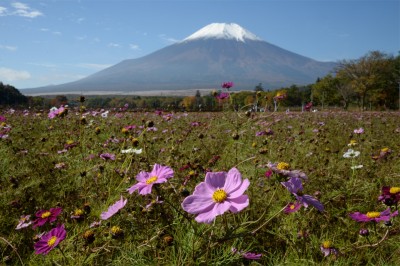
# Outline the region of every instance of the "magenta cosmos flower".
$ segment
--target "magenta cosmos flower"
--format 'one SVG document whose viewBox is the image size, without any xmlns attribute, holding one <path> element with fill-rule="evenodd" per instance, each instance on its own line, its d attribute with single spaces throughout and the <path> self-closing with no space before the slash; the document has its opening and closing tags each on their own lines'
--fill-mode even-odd
<svg viewBox="0 0 400 266">
<path fill-rule="evenodd" d="M 164 166 L 158 165 L 160 164 L 155 164 L 152 171 L 150 172 L 141 171 L 136 177 L 136 178 L 139 182 L 128 189 L 128 191 L 131 195 L 136 190 L 142 195 L 150 194 L 152 189 L 153 184 L 158 184 L 166 182 L 169 178 L 173 177 L 174 172 L 173 171 L 170 167 Z"/>
<path fill-rule="evenodd" d="M 42 236 L 40 240 L 34 245 L 35 253 L 36 254 L 41 254 L 46 255 L 53 249 L 62 241 L 65 239 L 66 235 L 66 230 L 64 229 L 64 225 L 60 225 L 51 230 L 46 234 Z"/>
<path fill-rule="evenodd" d="M 323 212 L 324 208 L 323 204 L 313 197 L 302 193 L 303 188 L 302 183 L 300 178 L 296 177 L 292 177 L 286 182 L 281 182 L 282 185 L 287 188 L 288 191 L 294 195 L 297 199 L 297 201 L 307 208 L 310 205 L 314 206 L 315 208 L 321 212 Z"/>
<path fill-rule="evenodd" d="M 126 205 L 127 201 L 127 198 L 125 201 L 121 195 L 121 199 L 109 207 L 107 211 L 102 213 L 100 216 L 100 217 L 102 220 L 106 220 L 113 216 L 115 214 Z"/>
<path fill-rule="evenodd" d="M 34 229 L 39 226 L 39 227 L 44 225 L 47 222 L 51 223 L 55 221 L 56 221 L 58 215 L 62 212 L 62 208 L 58 208 L 60 207 L 56 208 L 52 208 L 49 210 L 42 210 L 38 211 L 35 215 L 37 218 L 33 223 L 33 229 Z"/>
<path fill-rule="evenodd" d="M 242 210 L 249 205 L 249 201 L 248 196 L 243 194 L 248 187 L 250 183 L 248 179 L 242 180 L 241 175 L 237 168 L 232 168 L 228 173 L 224 172 L 208 172 L 205 177 L 205 181 L 197 185 L 193 194 L 185 198 L 182 204 L 183 209 L 187 212 L 193 214 L 197 214 L 195 220 L 200 223 L 211 223 L 217 216 L 222 214 L 229 210 L 234 213 L 236 213 Z"/>
<path fill-rule="evenodd" d="M 298 202 L 292 202 L 288 204 L 287 205 L 284 210 L 284 213 L 288 214 L 291 213 L 295 212 L 299 210 L 301 208 L 302 204 Z"/>
<path fill-rule="evenodd" d="M 378 200 L 384 203 L 384 204 L 388 206 L 397 205 L 397 204 L 400 200 L 400 187 L 393 187 L 385 186 L 383 187 L 382 188 L 382 193 L 378 198 Z"/>
<path fill-rule="evenodd" d="M 374 211 L 372 212 L 368 212 L 365 214 L 358 212 L 350 213 L 349 216 L 354 220 L 358 222 L 367 222 L 374 221 L 372 222 L 388 221 L 393 217 L 398 215 L 398 211 L 396 211 L 392 213 L 390 212 L 390 208 L 389 208 L 382 212 L 378 212 Z"/>
<path fill-rule="evenodd" d="M 221 85 L 222 89 L 223 88 L 229 89 L 234 86 L 234 83 L 232 82 L 223 82 Z"/>
<path fill-rule="evenodd" d="M 226 92 L 221 92 L 215 96 L 219 101 L 229 98 L 230 94 Z"/>
</svg>

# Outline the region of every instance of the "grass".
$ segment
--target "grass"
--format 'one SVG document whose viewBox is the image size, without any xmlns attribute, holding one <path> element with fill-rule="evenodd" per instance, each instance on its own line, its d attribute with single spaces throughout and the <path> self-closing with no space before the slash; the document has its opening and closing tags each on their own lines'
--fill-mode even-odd
<svg viewBox="0 0 400 266">
<path fill-rule="evenodd" d="M 30 113 L 25 115 L 20 111 L 3 110 L 2 114 L 6 119 L 0 128 L 0 133 L 9 135 L 0 139 L 0 253 L 4 264 L 17 265 L 298 265 L 395 265 L 400 263 L 400 228 L 397 217 L 392 218 L 392 225 L 354 222 L 348 215 L 352 212 L 384 211 L 387 207 L 377 200 L 383 186 L 399 187 L 400 167 L 399 158 L 400 112 L 371 112 L 259 113 L 247 115 L 241 112 L 199 113 L 173 113 L 171 118 L 153 113 L 134 113 L 111 110 L 106 118 L 91 112 L 84 113 L 78 110 L 70 110 L 64 118 L 47 119 L 47 113 Z M 250 200 L 249 206 L 237 214 L 226 212 L 210 224 L 196 223 L 194 216 L 182 210 L 181 203 L 204 178 L 207 171 L 227 171 L 236 166 L 244 177 L 251 181 L 246 193 Z M 304 184 L 304 193 L 311 195 L 324 204 L 325 211 L 321 213 L 311 206 L 290 214 L 283 213 L 282 209 L 295 198 L 277 181 L 277 174 L 267 179 L 268 162 L 287 162 L 291 168 L 303 171 L 310 178 Z M 150 171 L 155 163 L 171 167 L 174 171 L 174 177 L 155 187 L 150 195 L 128 194 L 126 190 L 136 182 L 135 177 L 141 171 Z M 65 224 L 67 237 L 47 255 L 36 255 L 34 251 L 35 235 L 53 229 L 58 224 Z M 30 214 L 33 220 L 36 211 L 57 207 L 64 209 L 56 222 L 34 229 L 30 226 L 20 230 L 14 230 L 21 215 Z M 98 227 L 90 228 L 91 223 L 100 220 L 99 215 L 122 196 L 129 200 L 125 207 Z M 338 252 L 325 257 L 320 248 L 323 242 L 329 240 Z M 248 260 L 241 255 L 244 251 L 262 254 L 260 260 Z M 349 148 L 359 151 L 360 155 L 354 159 L 342 157 Z M 122 154 L 121 149 L 142 148 L 142 154 Z M 77 208 L 85 212 L 81 221 L 70 218 Z M 116 154 L 116 160 L 103 160 L 98 156 L 105 153 Z M 392 152 L 381 158 L 374 157 L 386 146 Z M 111 233 L 112 226 L 118 226 L 124 233 L 116 236 Z M 360 228 L 369 228 L 369 237 L 359 236 Z M 144 208 L 158 196 L 163 203 Z M 268 129 L 274 134 L 256 136 L 257 133 Z M 366 131 L 362 134 L 354 134 L 353 130 L 362 127 Z M 147 131 L 151 120 L 158 131 Z M 123 134 L 121 129 L 129 125 L 136 126 Z M 361 169 L 351 170 L 353 165 L 363 165 Z M 357 145 L 349 147 L 350 140 L 355 140 Z M 90 230 L 94 238 L 87 238 Z M 240 252 L 231 252 L 234 247 Z"/>
</svg>

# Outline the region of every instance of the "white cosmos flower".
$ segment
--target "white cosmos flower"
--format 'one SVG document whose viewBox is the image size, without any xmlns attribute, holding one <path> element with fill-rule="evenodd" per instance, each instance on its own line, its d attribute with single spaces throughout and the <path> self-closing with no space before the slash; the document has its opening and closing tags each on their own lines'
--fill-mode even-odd
<svg viewBox="0 0 400 266">
<path fill-rule="evenodd" d="M 103 118 L 107 118 L 108 116 L 109 111 L 104 111 L 106 112 L 101 113 L 101 115 Z"/>
<path fill-rule="evenodd" d="M 343 157 L 346 158 L 354 158 L 359 156 L 360 154 L 360 152 L 359 151 L 355 151 L 352 149 L 348 149 L 348 151 L 344 153 Z"/>
<path fill-rule="evenodd" d="M 142 149 L 138 149 L 130 148 L 131 149 L 121 150 L 121 153 L 131 153 L 140 154 L 142 153 Z"/>
</svg>

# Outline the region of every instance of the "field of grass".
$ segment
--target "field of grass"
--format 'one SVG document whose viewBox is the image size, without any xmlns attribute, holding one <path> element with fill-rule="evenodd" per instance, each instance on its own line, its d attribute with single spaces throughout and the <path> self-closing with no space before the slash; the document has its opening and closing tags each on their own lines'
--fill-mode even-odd
<svg viewBox="0 0 400 266">
<path fill-rule="evenodd" d="M 166 112 L 132 113 L 122 109 L 93 111 L 77 109 L 50 119 L 46 110 L 41 113 L 7 110 L 0 111 L 0 257 L 4 265 L 360 265 L 400 265 L 400 225 L 397 210 L 400 197 L 400 112 L 373 112 L 249 113 L 228 111 L 216 113 L 170 113 Z M 231 191 L 213 181 L 221 193 L 201 202 L 201 197 L 192 197 L 193 193 L 203 194 L 205 177 L 213 178 L 227 171 L 226 183 L 230 182 L 235 168 L 240 172 L 242 180 L 239 190 Z M 221 214 L 205 223 L 196 221 L 211 199 Z M 149 172 L 143 185 L 151 186 L 151 191 L 128 190 L 144 176 Z M 303 190 L 290 188 L 294 173 L 300 176 Z M 196 204 L 199 215 L 188 212 L 186 204 Z M 155 164 L 169 168 L 162 173 L 151 172 Z M 355 221 L 350 215 L 364 218 L 362 222 Z M 30 215 L 30 219 L 19 221 L 23 215 Z M 236 208 L 221 208 L 228 203 Z M 383 187 L 388 187 L 382 199 Z"/>
</svg>

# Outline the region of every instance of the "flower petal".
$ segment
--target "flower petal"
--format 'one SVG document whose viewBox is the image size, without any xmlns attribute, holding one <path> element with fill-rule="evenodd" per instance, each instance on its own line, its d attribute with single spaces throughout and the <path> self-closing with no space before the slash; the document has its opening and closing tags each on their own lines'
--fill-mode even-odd
<svg viewBox="0 0 400 266">
<path fill-rule="evenodd" d="M 300 178 L 295 177 L 291 177 L 287 182 L 281 182 L 282 185 L 287 188 L 287 189 L 290 193 L 295 194 L 299 191 L 302 191 L 303 189 L 302 183 Z"/>
<path fill-rule="evenodd" d="M 127 190 L 130 193 L 128 194 L 132 194 L 134 191 L 139 190 L 146 186 L 146 184 L 144 183 L 138 183 L 132 186 Z"/>
<path fill-rule="evenodd" d="M 187 197 L 186 197 L 182 203 L 181 205 L 184 210 L 189 213 L 194 214 L 195 214 L 207 211 L 211 209 L 211 207 L 214 207 L 215 203 L 210 197 L 207 197 L 195 195 L 191 195 Z"/>
<path fill-rule="evenodd" d="M 222 214 L 228 210 L 230 205 L 229 202 L 225 201 L 224 203 L 214 205 L 213 208 L 206 212 L 203 212 L 196 216 L 195 220 L 200 223 L 211 223 L 216 217 L 217 216 Z"/>
<path fill-rule="evenodd" d="M 150 176 L 148 175 L 150 174 L 144 171 L 142 171 L 136 176 L 136 180 L 140 182 L 145 182 Z"/>
<path fill-rule="evenodd" d="M 148 184 L 150 185 L 145 184 L 138 189 L 140 195 L 146 195 L 151 193 L 153 184 Z"/>
<path fill-rule="evenodd" d="M 194 191 L 193 194 L 194 195 L 196 195 L 204 197 L 209 197 L 211 199 L 213 194 L 215 191 L 216 190 L 212 190 L 205 182 L 202 182 L 196 186 Z"/>
<path fill-rule="evenodd" d="M 224 184 L 224 189 L 228 194 L 231 192 L 236 190 L 242 183 L 242 179 L 241 174 L 238 170 L 237 168 L 234 168 L 230 169 L 226 176 L 225 185 Z"/>
<path fill-rule="evenodd" d="M 205 179 L 205 183 L 209 186 L 215 190 L 219 188 L 223 188 L 225 184 L 226 176 L 227 175 L 226 172 L 208 172 L 206 175 Z"/>
<path fill-rule="evenodd" d="M 303 204 L 306 208 L 308 205 L 312 205 L 314 207 L 319 211 L 322 212 L 324 211 L 324 207 L 323 204 L 313 197 L 309 195 L 305 195 L 301 196 L 297 196 L 298 200 L 303 203 Z"/>
<path fill-rule="evenodd" d="M 241 196 L 247 189 L 250 184 L 249 180 L 247 179 L 245 179 L 234 191 L 230 192 L 227 191 L 228 195 L 228 199 L 230 200 Z"/>
<path fill-rule="evenodd" d="M 249 199 L 247 195 L 242 195 L 236 198 L 232 199 L 229 200 L 231 205 L 229 209 L 231 212 L 235 213 L 239 212 L 245 208 L 249 205 Z"/>
<path fill-rule="evenodd" d="M 159 164 L 155 164 L 152 171 L 150 172 L 149 176 L 156 176 L 159 178 L 170 178 L 172 177 L 174 173 L 172 169 L 171 168 L 167 166 L 163 166 Z"/>
</svg>

